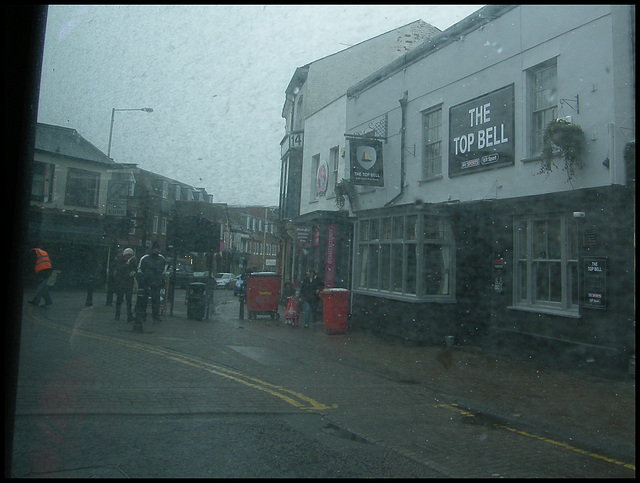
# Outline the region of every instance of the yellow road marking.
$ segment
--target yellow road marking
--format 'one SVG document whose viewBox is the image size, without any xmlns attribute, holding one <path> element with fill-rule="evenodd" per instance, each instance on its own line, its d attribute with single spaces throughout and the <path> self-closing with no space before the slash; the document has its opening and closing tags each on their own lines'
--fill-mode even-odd
<svg viewBox="0 0 640 483">
<path fill-rule="evenodd" d="M 79 328 L 68 327 L 43 320 L 30 313 L 33 322 L 54 329 L 70 333 L 74 336 L 80 336 L 112 343 L 157 355 L 192 367 L 198 368 L 255 389 L 265 392 L 282 400 L 302 410 L 324 410 L 338 408 L 337 404 L 329 405 L 320 403 L 305 395 L 277 385 L 213 364 L 205 362 L 184 354 L 177 354 L 171 351 L 125 339 L 97 333 Z"/>
<path fill-rule="evenodd" d="M 618 461 L 614 459 L 568 445 L 557 441 L 532 434 L 503 425 L 494 423 L 493 426 L 497 428 L 505 430 L 527 437 L 535 439 L 581 454 L 621 466 L 635 471 L 635 465 Z M 460 409 L 456 403 L 450 404 L 440 404 L 433 406 L 436 407 L 445 408 L 459 413 L 468 417 L 475 417 L 475 415 L 467 411 Z"/>
</svg>

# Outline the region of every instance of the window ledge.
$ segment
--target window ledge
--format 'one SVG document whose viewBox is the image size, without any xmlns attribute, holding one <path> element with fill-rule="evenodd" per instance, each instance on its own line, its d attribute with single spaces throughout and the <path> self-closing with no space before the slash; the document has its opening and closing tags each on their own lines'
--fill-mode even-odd
<svg viewBox="0 0 640 483">
<path fill-rule="evenodd" d="M 538 154 L 525 158 L 521 159 L 521 163 L 527 164 L 528 163 L 538 162 L 542 160 L 542 154 Z"/>
<path fill-rule="evenodd" d="M 556 309 L 550 307 L 532 306 L 507 306 L 507 309 L 512 310 L 528 312 L 537 313 L 541 313 L 545 314 L 577 319 L 582 318 L 578 311 L 571 311 Z"/>
<path fill-rule="evenodd" d="M 436 296 L 428 298 L 424 297 L 420 298 L 414 295 L 405 294 L 371 290 L 353 289 L 353 294 L 390 299 L 406 302 L 415 303 L 442 303 L 451 304 L 456 303 L 455 297 L 441 296 Z"/>
<path fill-rule="evenodd" d="M 444 179 L 442 174 L 437 174 L 439 175 L 434 175 L 417 181 L 419 185 L 433 181 Z"/>
</svg>

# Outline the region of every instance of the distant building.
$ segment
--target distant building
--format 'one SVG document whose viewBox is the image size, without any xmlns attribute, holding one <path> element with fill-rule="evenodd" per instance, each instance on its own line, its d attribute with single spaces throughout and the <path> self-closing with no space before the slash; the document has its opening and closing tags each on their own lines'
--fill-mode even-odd
<svg viewBox="0 0 640 483">
<path fill-rule="evenodd" d="M 89 276 L 93 276 L 98 284 L 104 283 L 108 273 L 107 266 L 113 259 L 114 254 L 126 247 L 134 248 L 138 255 L 148 250 L 153 241 L 159 241 L 165 253 L 169 250 L 167 235 L 171 223 L 176 221 L 176 202 L 189 201 L 200 212 L 212 204 L 212 197 L 204 190 L 139 168 L 134 164 L 121 164 L 113 161 L 73 129 L 37 122 L 33 168 L 31 198 L 28 222 L 28 246 L 41 245 L 49 251 L 56 270 L 61 271 L 56 281 L 59 286 L 85 286 Z M 180 256 L 193 257 L 187 252 Z"/>
</svg>

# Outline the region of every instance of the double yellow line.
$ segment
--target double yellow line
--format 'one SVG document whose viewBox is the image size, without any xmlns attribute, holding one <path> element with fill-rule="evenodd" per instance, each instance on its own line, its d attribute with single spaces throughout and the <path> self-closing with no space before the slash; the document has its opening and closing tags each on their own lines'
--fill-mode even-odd
<svg viewBox="0 0 640 483">
<path fill-rule="evenodd" d="M 80 328 L 69 327 L 44 320 L 34 315 L 31 307 L 30 314 L 34 323 L 57 330 L 70 333 L 72 338 L 78 336 L 94 339 L 149 353 L 220 376 L 246 386 L 272 395 L 301 410 L 317 411 L 337 408 L 337 404 L 329 405 L 320 403 L 305 395 L 277 385 L 213 364 L 202 361 L 194 357 L 183 354 L 178 354 L 169 350 L 121 338 L 109 336 Z"/>
<path fill-rule="evenodd" d="M 584 450 L 547 438 L 542 437 L 522 431 L 511 428 L 505 425 L 494 423 L 493 426 L 497 428 L 505 430 L 550 444 L 584 455 L 598 459 L 627 468 L 635 471 L 635 465 L 618 461 L 608 457 Z M 459 413 L 466 417 L 474 418 L 475 414 L 458 407 L 458 404 L 453 403 L 451 404 L 441 404 L 435 405 L 435 407 L 448 409 Z"/>
</svg>

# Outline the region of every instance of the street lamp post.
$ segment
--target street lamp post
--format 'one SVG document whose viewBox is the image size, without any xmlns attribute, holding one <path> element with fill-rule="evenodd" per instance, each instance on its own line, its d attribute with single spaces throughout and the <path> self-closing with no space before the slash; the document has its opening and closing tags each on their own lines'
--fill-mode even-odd
<svg viewBox="0 0 640 483">
<path fill-rule="evenodd" d="M 115 113 L 117 111 L 143 111 L 149 113 L 153 112 L 153 108 L 128 108 L 120 109 L 112 108 L 110 128 L 107 157 L 110 158 L 113 129 Z M 107 285 L 107 299 L 106 304 L 111 305 L 113 297 L 112 283 L 111 278 L 110 270 L 111 258 L 111 243 L 108 248 L 107 259 L 106 277 Z M 112 244 L 116 242 L 112 242 Z"/>
<path fill-rule="evenodd" d="M 130 108 L 120 109 L 112 108 L 112 113 L 111 117 L 110 130 L 108 146 L 108 151 L 107 155 L 110 159 L 110 154 L 112 139 L 115 111 L 142 111 L 150 113 L 153 112 L 153 108 Z"/>
</svg>

